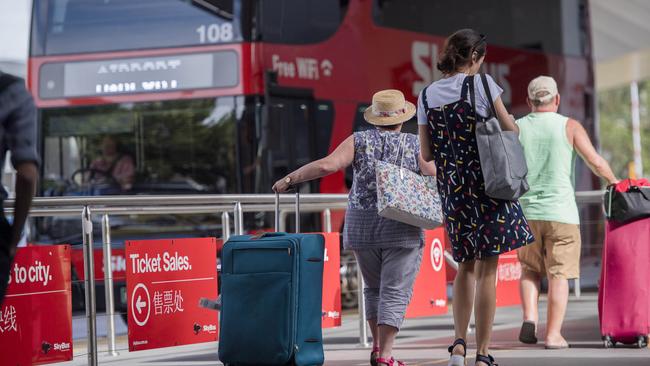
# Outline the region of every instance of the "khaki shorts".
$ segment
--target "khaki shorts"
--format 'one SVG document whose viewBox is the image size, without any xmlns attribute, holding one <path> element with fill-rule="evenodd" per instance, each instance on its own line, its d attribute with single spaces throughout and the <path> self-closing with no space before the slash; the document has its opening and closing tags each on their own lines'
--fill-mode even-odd
<svg viewBox="0 0 650 366">
<path fill-rule="evenodd" d="M 581 244 L 579 225 L 548 221 L 528 220 L 529 225 L 532 230 L 535 237 L 535 241 L 529 245 L 518 249 L 518 258 L 521 263 L 523 271 L 533 272 L 554 278 L 573 279 L 579 277 Z"/>
</svg>

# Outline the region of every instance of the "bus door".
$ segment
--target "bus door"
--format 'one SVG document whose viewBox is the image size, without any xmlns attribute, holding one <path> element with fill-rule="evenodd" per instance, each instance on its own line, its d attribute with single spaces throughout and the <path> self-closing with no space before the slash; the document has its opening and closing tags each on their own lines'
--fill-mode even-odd
<svg viewBox="0 0 650 366">
<path fill-rule="evenodd" d="M 299 167 L 308 163 L 315 158 L 315 128 L 312 116 L 313 100 L 294 98 L 281 98 L 273 97 L 268 104 L 268 113 L 266 141 L 268 148 L 266 165 L 270 170 L 271 184 Z M 318 192 L 317 181 L 301 185 L 301 193 Z"/>
<path fill-rule="evenodd" d="M 280 95 L 271 95 L 267 100 L 263 121 L 264 129 L 261 145 L 265 147 L 261 166 L 265 171 L 263 175 L 266 179 L 262 179 L 266 186 L 261 188 L 259 192 L 268 192 L 275 181 L 281 179 L 294 170 L 320 157 L 320 153 L 322 142 L 319 142 L 319 130 L 314 109 L 319 105 L 310 97 Z M 301 227 L 303 231 L 320 229 L 318 215 L 304 213 L 301 217 Z M 300 193 L 319 193 L 319 181 L 312 181 L 300 185 Z M 289 215 L 287 230 L 293 230 L 293 215 Z"/>
</svg>

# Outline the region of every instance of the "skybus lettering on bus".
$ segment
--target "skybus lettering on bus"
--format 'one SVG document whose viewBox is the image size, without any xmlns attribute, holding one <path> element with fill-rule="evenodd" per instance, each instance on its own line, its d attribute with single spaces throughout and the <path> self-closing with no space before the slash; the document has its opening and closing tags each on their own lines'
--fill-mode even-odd
<svg viewBox="0 0 650 366">
<path fill-rule="evenodd" d="M 412 43 L 411 54 L 413 68 L 419 77 L 419 80 L 415 81 L 412 86 L 412 96 L 417 97 L 421 90 L 433 81 L 441 79 L 443 74 L 436 67 L 440 52 L 437 44 L 424 41 L 416 41 Z M 510 83 L 508 79 L 510 72 L 510 66 L 505 63 L 484 62 L 484 72 L 492 76 L 495 80 L 503 89 L 502 99 L 505 105 L 510 105 L 512 102 L 512 91 Z"/>
</svg>

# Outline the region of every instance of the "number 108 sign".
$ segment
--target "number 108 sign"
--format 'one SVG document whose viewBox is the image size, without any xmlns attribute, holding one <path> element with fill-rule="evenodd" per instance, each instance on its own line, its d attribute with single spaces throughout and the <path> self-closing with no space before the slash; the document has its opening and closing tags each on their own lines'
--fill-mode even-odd
<svg viewBox="0 0 650 366">
<path fill-rule="evenodd" d="M 218 312 L 198 307 L 199 299 L 203 297 L 214 299 L 217 297 L 216 240 L 212 238 L 126 241 L 128 312 L 128 334 L 129 350 L 133 351 L 203 342 L 216 341 L 218 336 Z"/>
</svg>

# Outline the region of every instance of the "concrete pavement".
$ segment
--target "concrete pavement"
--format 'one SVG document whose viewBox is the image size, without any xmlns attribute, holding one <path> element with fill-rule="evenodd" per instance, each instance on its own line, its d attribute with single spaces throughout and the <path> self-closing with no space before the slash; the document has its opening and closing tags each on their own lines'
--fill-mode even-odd
<svg viewBox="0 0 650 366">
<path fill-rule="evenodd" d="M 553 365 L 601 365 L 650 366 L 650 350 L 631 348 L 603 349 L 600 338 L 595 295 L 588 294 L 579 299 L 572 299 L 569 306 L 565 328 L 565 336 L 573 347 L 567 350 L 545 350 L 542 344 L 531 346 L 521 344 L 516 340 L 521 322 L 521 312 L 518 307 L 500 308 L 497 312 L 492 345 L 492 352 L 500 365 L 548 366 Z M 395 356 L 410 365 L 446 365 L 448 355 L 446 348 L 453 339 L 453 323 L 450 311 L 448 315 L 430 318 L 410 319 L 406 321 L 396 343 Z M 121 356 L 113 357 L 104 354 L 100 355 L 100 364 L 116 365 L 220 365 L 217 358 L 217 344 L 211 343 L 130 353 L 126 351 L 126 336 L 118 337 Z M 358 347 L 358 319 L 354 313 L 343 317 L 343 325 L 339 328 L 324 330 L 327 366 L 351 366 L 368 364 L 369 349 Z M 85 341 L 75 342 L 75 360 L 67 365 L 85 365 Z M 473 357 L 476 351 L 473 347 L 474 341 L 470 339 L 470 348 L 467 354 Z M 541 303 L 541 318 L 545 320 L 545 303 Z M 543 340 L 544 328 L 537 335 Z M 106 349 L 104 345 L 99 349 Z"/>
</svg>

